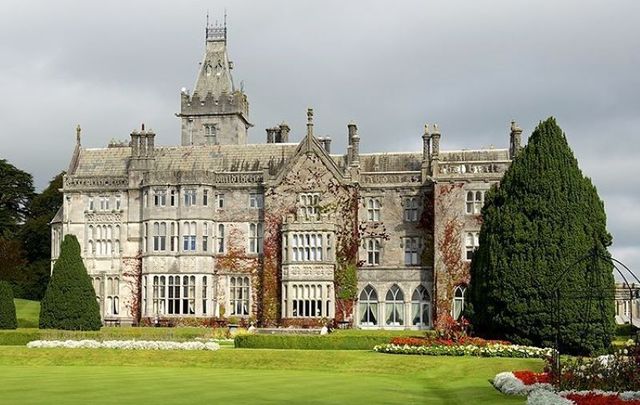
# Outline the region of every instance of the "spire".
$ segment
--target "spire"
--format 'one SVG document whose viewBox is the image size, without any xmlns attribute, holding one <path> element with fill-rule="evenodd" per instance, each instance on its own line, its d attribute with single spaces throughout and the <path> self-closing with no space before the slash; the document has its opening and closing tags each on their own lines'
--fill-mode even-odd
<svg viewBox="0 0 640 405">
<path fill-rule="evenodd" d="M 203 100 L 209 92 L 218 98 L 223 92 L 229 94 L 235 91 L 231 74 L 232 64 L 228 57 L 227 50 L 227 38 L 226 11 L 223 25 L 219 25 L 217 21 L 212 25 L 209 21 L 209 16 L 207 12 L 207 20 L 205 30 L 205 51 L 203 59 L 193 92 L 199 94 Z"/>
<path fill-rule="evenodd" d="M 311 151 L 312 147 L 313 139 L 313 117 L 314 113 L 312 108 L 308 108 L 307 111 L 307 131 L 305 139 L 305 150 L 307 153 Z"/>
<path fill-rule="evenodd" d="M 81 127 L 79 123 L 76 128 L 76 142 L 79 147 L 81 144 Z"/>
</svg>

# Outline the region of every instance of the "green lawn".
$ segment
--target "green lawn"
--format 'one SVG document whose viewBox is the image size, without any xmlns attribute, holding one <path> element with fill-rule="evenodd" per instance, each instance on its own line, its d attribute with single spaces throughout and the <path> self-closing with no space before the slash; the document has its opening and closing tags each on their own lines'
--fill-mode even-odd
<svg viewBox="0 0 640 405">
<path fill-rule="evenodd" d="M 16 312 L 18 323 L 19 328 L 37 328 L 39 321 L 40 306 L 40 302 L 36 301 L 32 301 L 23 299 L 15 299 L 14 301 L 16 308 Z"/>
<path fill-rule="evenodd" d="M 518 369 L 541 370 L 543 363 L 536 359 L 518 359 L 389 355 L 365 351 L 317 351 L 224 348 L 217 352 L 153 351 L 136 351 L 126 352 L 110 350 L 29 349 L 17 346 L 0 346 L 0 396 L 3 404 L 37 404 L 54 403 L 77 404 L 156 403 L 168 404 L 231 403 L 298 403 L 321 404 L 361 403 L 374 404 L 485 404 L 522 403 L 524 398 L 511 398 L 498 393 L 488 382 L 497 372 Z"/>
</svg>

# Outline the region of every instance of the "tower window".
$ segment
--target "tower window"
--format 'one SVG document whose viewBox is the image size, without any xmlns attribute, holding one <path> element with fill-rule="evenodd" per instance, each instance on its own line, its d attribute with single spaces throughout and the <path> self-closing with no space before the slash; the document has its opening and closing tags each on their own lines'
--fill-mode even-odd
<svg viewBox="0 0 640 405">
<path fill-rule="evenodd" d="M 217 144 L 217 128 L 215 124 L 204 124 L 204 129 L 206 144 Z"/>
</svg>

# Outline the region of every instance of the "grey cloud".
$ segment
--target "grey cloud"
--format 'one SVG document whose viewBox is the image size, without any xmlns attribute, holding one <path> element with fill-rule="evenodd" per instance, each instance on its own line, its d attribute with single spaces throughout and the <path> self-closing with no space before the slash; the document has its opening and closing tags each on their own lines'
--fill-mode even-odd
<svg viewBox="0 0 640 405">
<path fill-rule="evenodd" d="M 346 124 L 353 119 L 359 124 L 363 151 L 419 150 L 423 123 L 438 122 L 443 130 L 443 148 L 506 147 L 510 119 L 516 119 L 528 135 L 539 121 L 553 114 L 565 131 L 585 174 L 592 178 L 606 204 L 610 230 L 615 238 L 614 252 L 619 252 L 636 269 L 640 268 L 640 238 L 636 236 L 640 181 L 637 170 L 640 87 L 640 29 L 636 23 L 640 2 L 628 0 L 605 3 L 597 1 L 541 1 L 533 3 L 498 0 L 479 2 L 370 1 L 346 2 L 245 1 L 227 4 L 198 1 L 185 3 L 131 2 L 32 1 L 4 0 L 0 5 L 0 124 L 1 156 L 34 174 L 39 189 L 68 164 L 73 145 L 75 124 L 82 123 L 84 146 L 103 146 L 112 138 L 124 138 L 143 121 L 156 130 L 159 144 L 177 144 L 180 124 L 173 115 L 179 108 L 179 88 L 192 87 L 203 47 L 204 14 L 209 7 L 213 19 L 221 19 L 223 7 L 228 7 L 230 57 L 236 64 L 234 75 L 237 86 L 243 79 L 251 106 L 250 118 L 256 126 L 250 133 L 251 143 L 264 141 L 264 128 L 286 119 L 292 127 L 294 139 L 299 139 L 304 129 L 306 107 L 315 107 L 317 133 L 334 137 L 334 152 L 345 150 Z"/>
</svg>

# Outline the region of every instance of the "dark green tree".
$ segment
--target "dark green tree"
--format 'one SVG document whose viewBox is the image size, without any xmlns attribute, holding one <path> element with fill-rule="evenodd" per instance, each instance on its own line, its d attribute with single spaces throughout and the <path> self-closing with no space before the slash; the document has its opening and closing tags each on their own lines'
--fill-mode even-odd
<svg viewBox="0 0 640 405">
<path fill-rule="evenodd" d="M 27 217 L 29 205 L 34 192 L 32 176 L 10 164 L 5 159 L 0 159 L 0 237 L 10 237 L 16 232 L 18 227 Z"/>
<path fill-rule="evenodd" d="M 16 235 L 21 241 L 29 263 L 23 270 L 23 283 L 20 287 L 20 297 L 35 300 L 41 300 L 49 280 L 49 270 L 51 254 L 51 235 L 50 222 L 53 218 L 62 204 L 62 193 L 59 191 L 62 187 L 63 172 L 53 178 L 46 189 L 33 197 L 29 206 L 28 218 Z"/>
<path fill-rule="evenodd" d="M 518 154 L 505 174 L 499 187 L 488 193 L 482 213 L 483 223 L 480 235 L 480 245 L 472 261 L 470 298 L 473 309 L 470 314 L 476 332 L 487 337 L 502 338 L 518 343 L 552 347 L 559 324 L 560 351 L 575 353 L 592 353 L 608 348 L 614 330 L 613 281 L 611 262 L 595 259 L 579 260 L 594 251 L 606 257 L 612 239 L 606 228 L 606 217 L 603 203 L 590 179 L 583 175 L 563 133 L 552 117 L 540 123 L 529 139 L 528 145 Z M 556 305 L 555 292 L 559 291 L 561 305 Z M 559 307 L 559 317 L 553 313 Z"/>
<path fill-rule="evenodd" d="M 5 281 L 0 281 L 0 329 L 16 329 L 17 327 L 16 309 L 15 307 L 14 298 L 11 286 Z"/>
<path fill-rule="evenodd" d="M 94 290 L 80 255 L 80 247 L 75 235 L 66 235 L 62 244 L 59 258 L 55 262 L 52 274 L 43 299 L 41 303 L 40 322 L 40 328 L 75 330 L 99 330 L 101 326 L 99 308 Z"/>
</svg>

